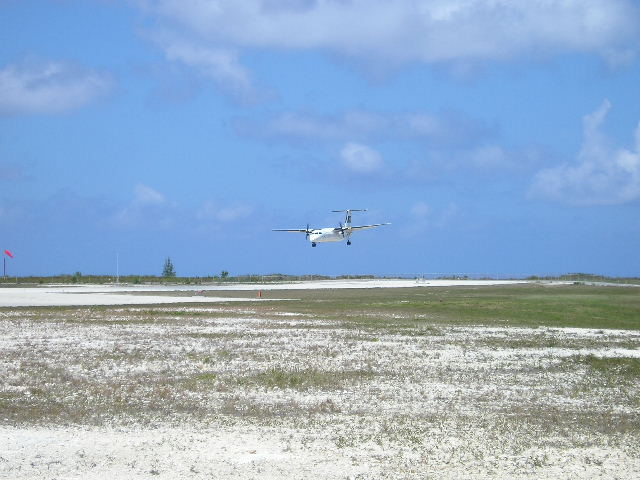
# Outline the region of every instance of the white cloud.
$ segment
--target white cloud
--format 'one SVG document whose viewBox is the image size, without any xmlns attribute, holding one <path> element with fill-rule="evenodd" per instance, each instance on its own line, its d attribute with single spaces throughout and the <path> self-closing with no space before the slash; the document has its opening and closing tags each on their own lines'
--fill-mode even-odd
<svg viewBox="0 0 640 480">
<path fill-rule="evenodd" d="M 163 230 L 179 228 L 186 229 L 194 228 L 199 231 L 204 231 L 210 227 L 219 227 L 223 224 L 234 222 L 250 217 L 254 211 L 252 207 L 241 202 L 225 203 L 217 203 L 209 200 L 196 210 L 187 207 L 166 197 L 162 192 L 139 182 L 134 188 L 131 200 L 123 207 L 112 213 L 108 223 L 116 228 L 143 228 L 151 230 Z"/>
<path fill-rule="evenodd" d="M 413 182 L 430 182 L 439 180 L 446 177 L 463 178 L 467 182 L 474 180 L 482 183 L 491 182 L 502 179 L 511 178 L 516 175 L 528 175 L 538 167 L 542 153 L 534 149 L 509 150 L 495 143 L 485 143 L 475 144 L 471 142 L 467 145 L 462 146 L 448 145 L 432 148 L 431 143 L 427 142 L 422 156 L 410 160 L 402 171 L 402 180 Z"/>
<path fill-rule="evenodd" d="M 85 105 L 108 90 L 110 83 L 106 76 L 92 72 L 82 72 L 64 63 L 49 61 L 44 62 L 36 61 L 26 61 L 19 64 L 9 65 L 0 70 L 0 114 L 27 114 L 58 113 L 81 107 Z"/>
<path fill-rule="evenodd" d="M 507 154 L 502 147 L 495 145 L 487 145 L 476 148 L 469 152 L 468 157 L 469 163 L 478 168 L 483 169 L 490 169 L 510 167 L 511 166 L 511 162 Z"/>
<path fill-rule="evenodd" d="M 242 204 L 236 204 L 224 206 L 208 200 L 200 209 L 197 214 L 197 217 L 202 220 L 215 220 L 221 222 L 231 222 L 243 219 L 248 217 L 253 213 L 253 209 L 250 206 Z"/>
<path fill-rule="evenodd" d="M 144 205 L 157 205 L 162 204 L 166 202 L 165 196 L 161 193 L 154 189 L 143 184 L 140 183 L 135 186 L 134 191 L 134 195 L 133 204 L 141 206 Z"/>
<path fill-rule="evenodd" d="M 445 228 L 450 226 L 460 214 L 459 207 L 454 203 L 449 203 L 445 208 L 433 208 L 424 201 L 418 201 L 410 207 L 409 211 L 410 215 L 409 220 L 401 227 L 400 232 L 403 236 L 410 236 L 421 235 L 430 230 Z"/>
<path fill-rule="evenodd" d="M 583 119 L 584 137 L 582 147 L 577 157 L 577 161 L 542 170 L 536 174 L 529 193 L 533 196 L 575 205 L 596 205 L 619 204 L 633 201 L 640 198 L 640 123 L 635 130 L 635 145 L 632 149 L 612 148 L 600 128 L 611 106 L 606 99 L 597 110 Z"/>
<path fill-rule="evenodd" d="M 344 146 L 340 152 L 340 156 L 344 165 L 353 172 L 366 174 L 376 172 L 381 170 L 384 164 L 380 153 L 366 145 L 355 143 L 349 143 Z"/>
<path fill-rule="evenodd" d="M 279 137 L 296 140 L 311 140 L 330 141 L 355 139 L 360 140 L 388 138 L 393 139 L 426 139 L 439 142 L 447 142 L 459 137 L 459 132 L 471 133 L 482 128 L 466 119 L 447 115 L 438 116 L 420 112 L 384 114 L 370 111 L 353 110 L 333 115 L 304 114 L 292 112 L 286 112 L 270 120 L 263 126 L 239 122 L 239 131 L 255 132 L 268 137 Z"/>
<path fill-rule="evenodd" d="M 380 116 L 369 112 L 348 112 L 338 116 L 331 116 L 309 115 L 291 112 L 287 112 L 271 120 L 264 130 L 268 136 L 280 136 L 308 140 L 333 140 L 351 138 L 355 137 L 360 138 L 366 137 L 382 130 L 382 126 L 388 122 Z"/>
<path fill-rule="evenodd" d="M 156 190 L 139 182 L 134 188 L 133 193 L 133 197 L 130 203 L 115 214 L 114 219 L 114 224 L 119 227 L 134 227 L 144 225 L 151 226 L 154 228 L 168 228 L 173 225 L 174 221 L 173 215 L 175 209 L 173 205 L 169 205 L 164 195 Z"/>
<path fill-rule="evenodd" d="M 638 5 L 632 0 L 434 0 L 427 2 L 411 0 L 378 1 L 362 0 L 211 0 L 147 0 L 144 7 L 173 27 L 182 29 L 211 45 L 238 48 L 323 49 L 348 56 L 389 63 L 416 61 L 425 62 L 453 62 L 504 59 L 526 54 L 544 55 L 571 52 L 597 53 L 618 63 L 636 51 L 640 27 Z"/>
<path fill-rule="evenodd" d="M 384 171 L 384 175 L 377 175 L 377 179 L 391 183 L 404 182 L 430 182 L 452 175 L 467 174 L 466 179 L 474 178 L 482 182 L 493 179 L 516 175 L 529 175 L 540 167 L 543 158 L 548 158 L 547 154 L 537 147 L 514 149 L 505 148 L 498 142 L 499 132 L 490 125 L 455 112 L 446 112 L 439 114 L 418 111 L 385 113 L 368 110 L 349 110 L 329 115 L 305 112 L 300 113 L 291 111 L 256 121 L 237 119 L 235 125 L 236 131 L 241 134 L 265 140 L 282 140 L 308 147 L 305 143 L 310 141 L 315 152 L 318 143 L 325 143 L 332 149 L 338 149 L 342 167 L 347 167 L 352 173 L 378 173 Z M 384 143 L 393 144 L 397 155 L 387 159 L 367 145 Z M 307 171 L 317 168 L 318 162 L 306 162 Z"/>
<path fill-rule="evenodd" d="M 196 69 L 203 76 L 214 81 L 219 87 L 242 99 L 253 100 L 258 94 L 253 84 L 249 73 L 240 63 L 235 52 L 229 48 L 205 46 L 170 37 L 166 37 L 158 42 L 163 46 L 167 60 L 178 62 Z"/>
</svg>

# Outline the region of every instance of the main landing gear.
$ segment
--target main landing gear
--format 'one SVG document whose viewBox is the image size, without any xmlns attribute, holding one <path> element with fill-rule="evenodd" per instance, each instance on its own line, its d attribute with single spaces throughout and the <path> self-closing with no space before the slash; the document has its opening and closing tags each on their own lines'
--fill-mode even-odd
<svg viewBox="0 0 640 480">
<path fill-rule="evenodd" d="M 311 245 L 312 247 L 316 247 L 316 243 L 314 242 L 312 242 Z"/>
<path fill-rule="evenodd" d="M 351 241 L 349 239 L 347 242 L 347 245 L 351 245 Z"/>
</svg>

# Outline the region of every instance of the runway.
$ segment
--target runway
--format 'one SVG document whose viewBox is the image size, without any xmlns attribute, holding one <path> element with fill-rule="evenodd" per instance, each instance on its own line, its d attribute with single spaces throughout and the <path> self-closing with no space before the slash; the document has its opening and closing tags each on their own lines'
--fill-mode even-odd
<svg viewBox="0 0 640 480">
<path fill-rule="evenodd" d="M 418 281 L 414 279 L 342 279 L 298 282 L 201 285 L 86 285 L 68 286 L 53 285 L 41 287 L 8 287 L 0 288 L 0 307 L 67 306 L 137 305 L 177 303 L 213 303 L 239 301 L 265 301 L 258 298 L 233 298 L 224 297 L 224 291 L 258 291 L 322 289 L 399 288 L 424 288 L 433 287 L 506 285 L 528 283 L 524 280 L 436 280 Z M 214 297 L 198 295 L 202 292 L 220 291 L 222 295 Z M 192 296 L 185 296 L 184 292 L 193 292 Z"/>
</svg>

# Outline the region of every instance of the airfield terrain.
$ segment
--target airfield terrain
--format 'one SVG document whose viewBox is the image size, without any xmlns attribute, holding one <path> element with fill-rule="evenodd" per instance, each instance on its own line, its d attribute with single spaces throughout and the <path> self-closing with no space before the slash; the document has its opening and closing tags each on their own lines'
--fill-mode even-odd
<svg viewBox="0 0 640 480">
<path fill-rule="evenodd" d="M 0 307 L 41 306 L 80 306 L 190 303 L 195 302 L 212 303 L 235 301 L 230 291 L 308 290 L 382 288 L 406 288 L 420 286 L 452 286 L 459 285 L 474 286 L 503 285 L 527 283 L 523 280 L 434 280 L 424 281 L 412 279 L 355 279 L 353 280 L 327 280 L 272 283 L 252 283 L 240 284 L 226 283 L 207 285 L 63 285 L 30 288 L 0 288 Z M 250 297 L 241 294 L 240 299 L 245 302 Z M 568 282 L 557 282 L 562 285 Z M 214 292 L 226 292 L 217 294 Z"/>
<path fill-rule="evenodd" d="M 640 288 L 526 282 L 496 285 L 489 282 L 389 283 L 354 282 L 281 285 L 269 291 L 266 285 L 231 289 L 197 289 L 108 287 L 0 289 L 0 435 L 0 479 L 104 478 L 357 479 L 471 478 L 475 479 L 638 478 L 640 467 Z"/>
</svg>

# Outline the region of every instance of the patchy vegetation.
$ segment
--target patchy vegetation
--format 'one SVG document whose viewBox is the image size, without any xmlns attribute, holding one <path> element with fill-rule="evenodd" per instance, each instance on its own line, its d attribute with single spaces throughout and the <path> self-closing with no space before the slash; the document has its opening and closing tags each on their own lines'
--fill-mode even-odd
<svg viewBox="0 0 640 480">
<path fill-rule="evenodd" d="M 479 478 L 553 478 L 576 475 L 628 478 L 640 467 L 640 297 L 634 288 L 572 286 L 541 286 L 313 291 L 279 291 L 277 296 L 300 301 L 229 304 L 222 306 L 0 309 L 0 429 L 15 447 L 0 454 L 0 477 L 32 478 L 35 473 L 59 478 L 77 471 L 144 475 L 154 470 L 160 475 L 204 477 L 227 475 L 213 458 L 224 458 L 241 473 L 230 478 L 254 478 L 267 469 L 273 479 L 298 472 L 301 478 L 430 478 L 459 478 L 471 471 Z M 154 464 L 126 463 L 127 453 L 89 452 L 91 463 L 78 456 L 73 437 L 79 429 L 97 435 L 96 443 L 114 437 L 100 448 L 111 451 L 120 443 L 154 458 Z M 53 444 L 41 444 L 37 451 L 21 442 L 19 432 L 55 432 Z M 194 448 L 202 454 L 183 465 L 174 458 L 183 458 Z M 244 457 L 265 454 L 253 469 Z M 70 451 L 62 459 L 54 456 L 67 444 Z M 193 438 L 208 449 L 197 450 Z"/>
</svg>

